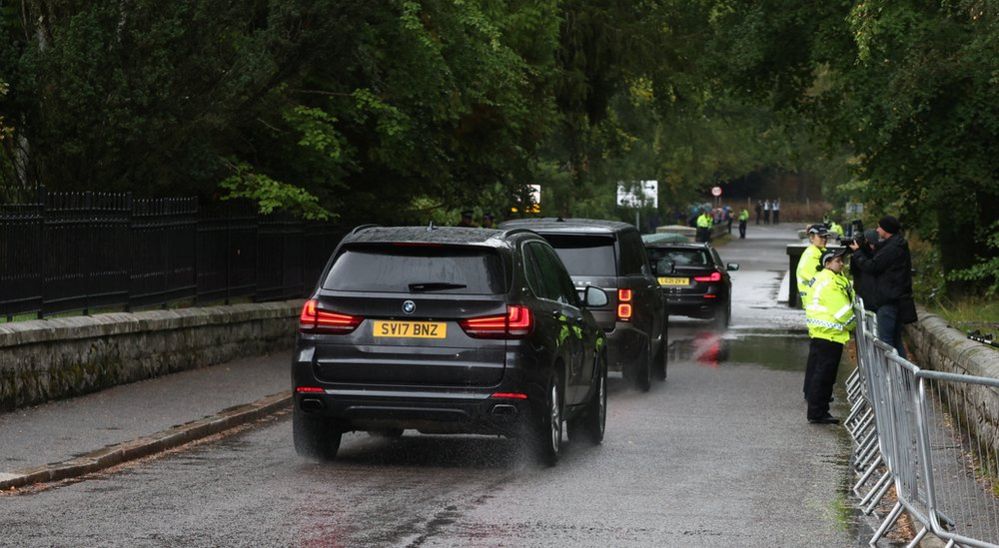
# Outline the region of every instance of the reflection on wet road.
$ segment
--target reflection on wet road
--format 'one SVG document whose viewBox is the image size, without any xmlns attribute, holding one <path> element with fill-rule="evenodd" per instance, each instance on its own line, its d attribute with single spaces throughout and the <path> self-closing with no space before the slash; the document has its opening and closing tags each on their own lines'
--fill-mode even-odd
<svg viewBox="0 0 999 548">
<path fill-rule="evenodd" d="M 808 352 L 808 337 L 788 335 L 739 335 L 725 334 L 709 331 L 701 331 L 689 339 L 676 340 L 671 343 L 669 354 L 669 361 L 691 361 L 701 365 L 715 367 L 727 364 L 735 365 L 742 364 L 761 365 L 768 368 L 796 371 L 804 371 Z"/>
</svg>

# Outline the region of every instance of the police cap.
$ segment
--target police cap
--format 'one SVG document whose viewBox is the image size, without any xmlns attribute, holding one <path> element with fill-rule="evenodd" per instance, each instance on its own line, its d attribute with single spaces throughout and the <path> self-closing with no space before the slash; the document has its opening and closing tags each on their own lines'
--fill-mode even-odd
<svg viewBox="0 0 999 548">
<path fill-rule="evenodd" d="M 841 257 L 846 254 L 846 250 L 842 248 L 838 249 L 830 250 L 822 254 L 820 261 L 823 266 L 830 260 L 837 257 Z"/>
<path fill-rule="evenodd" d="M 828 236 L 828 231 L 827 227 L 823 224 L 814 224 L 808 227 L 807 232 L 810 235 L 815 234 L 821 236 Z"/>
</svg>

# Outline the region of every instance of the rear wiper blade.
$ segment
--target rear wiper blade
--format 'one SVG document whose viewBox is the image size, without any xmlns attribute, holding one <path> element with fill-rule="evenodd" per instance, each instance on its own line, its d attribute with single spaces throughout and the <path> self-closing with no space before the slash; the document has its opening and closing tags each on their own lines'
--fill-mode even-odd
<svg viewBox="0 0 999 548">
<path fill-rule="evenodd" d="M 423 283 L 412 283 L 408 284 L 409 291 L 431 291 L 466 288 L 467 285 L 458 283 L 438 282 L 427 282 Z"/>
</svg>

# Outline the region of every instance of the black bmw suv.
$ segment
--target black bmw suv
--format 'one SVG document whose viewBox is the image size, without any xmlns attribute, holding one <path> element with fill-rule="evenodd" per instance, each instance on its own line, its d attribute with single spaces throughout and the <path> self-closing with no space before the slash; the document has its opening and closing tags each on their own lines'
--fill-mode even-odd
<svg viewBox="0 0 999 548">
<path fill-rule="evenodd" d="M 542 235 L 554 248 L 566 266 L 579 292 L 591 287 L 603 288 L 608 294 L 609 301 L 606 305 L 594 308 L 593 313 L 608 339 L 608 360 L 610 371 L 621 371 L 640 391 L 649 391 L 653 376 L 662 379 L 666 378 L 667 314 L 665 298 L 659 290 L 638 231 L 633 225 L 617 221 L 582 219 L 537 218 L 508 221 L 501 224 L 501 228 L 528 228 Z"/>
<path fill-rule="evenodd" d="M 525 438 L 543 462 L 554 464 L 559 456 L 565 421 L 571 438 L 601 443 L 606 419 L 606 338 L 589 310 L 607 305 L 607 293 L 592 287 L 580 298 L 557 254 L 543 238 L 527 230 L 494 230 L 467 228 L 359 227 L 345 237 L 335 250 L 302 312 L 292 367 L 294 397 L 293 428 L 295 449 L 304 457 L 334 458 L 343 432 L 359 430 L 387 436 L 400 436 L 406 428 L 428 433 L 483 433 Z"/>
</svg>

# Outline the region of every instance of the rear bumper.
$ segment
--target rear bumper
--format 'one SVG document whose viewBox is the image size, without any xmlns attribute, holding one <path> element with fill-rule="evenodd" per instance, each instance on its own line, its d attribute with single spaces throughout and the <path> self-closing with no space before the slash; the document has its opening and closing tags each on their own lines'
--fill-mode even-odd
<svg viewBox="0 0 999 548">
<path fill-rule="evenodd" d="M 334 420 L 342 431 L 388 429 L 392 428 L 415 429 L 427 433 L 467 433 L 516 435 L 519 427 L 533 414 L 531 398 L 524 400 L 490 398 L 491 393 L 457 393 L 419 394 L 414 391 L 381 391 L 329 388 L 322 394 L 295 394 L 295 404 L 299 411 L 315 416 Z"/>
<path fill-rule="evenodd" d="M 626 322 L 616 322 L 614 330 L 607 333 L 607 345 L 608 369 L 612 371 L 623 371 L 635 364 L 644 357 L 649 341 L 648 335 L 631 324 Z"/>
<path fill-rule="evenodd" d="M 292 388 L 303 386 L 319 388 L 322 392 L 293 394 L 297 412 L 334 421 L 341 431 L 388 429 L 392 428 L 415 429 L 427 433 L 449 433 L 517 435 L 522 425 L 545 410 L 546 393 L 541 379 L 547 379 L 548 375 L 522 368 L 506 367 L 502 380 L 497 385 L 485 387 L 335 383 L 318 382 L 311 362 L 294 360 L 292 364 Z M 496 393 L 518 393 L 527 395 L 527 399 L 518 399 L 493 397 Z"/>
<path fill-rule="evenodd" d="M 727 300 L 720 298 L 709 299 L 702 296 L 704 295 L 692 295 L 688 296 L 667 296 L 667 308 L 670 315 L 681 315 L 699 318 L 712 318 L 720 308 L 727 305 Z"/>
</svg>

